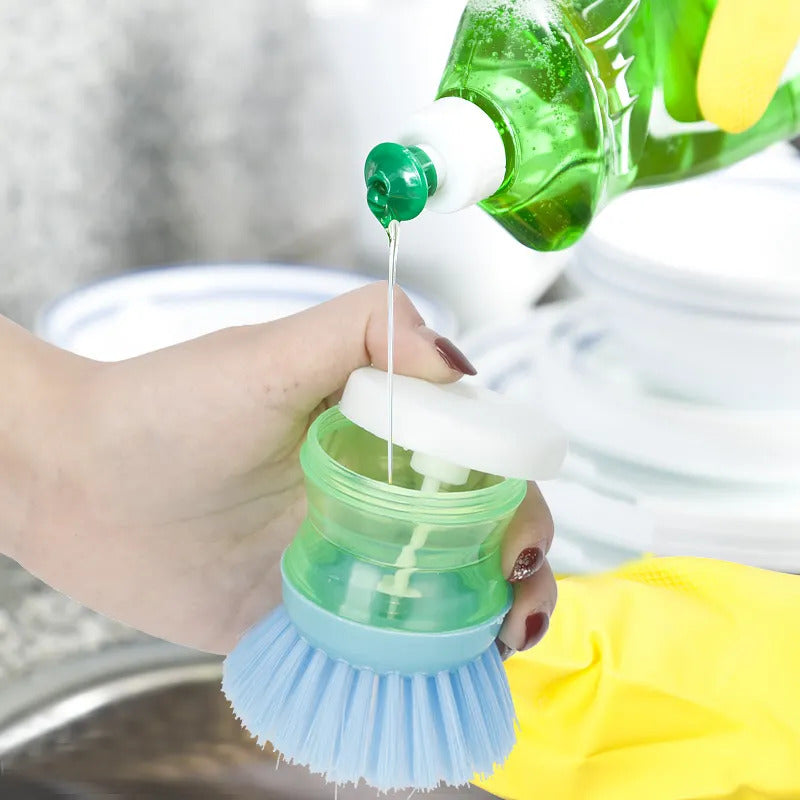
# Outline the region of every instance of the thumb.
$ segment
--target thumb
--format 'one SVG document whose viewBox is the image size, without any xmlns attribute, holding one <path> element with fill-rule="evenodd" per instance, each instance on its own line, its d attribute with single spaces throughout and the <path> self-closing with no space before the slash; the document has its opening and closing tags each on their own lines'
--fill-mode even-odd
<svg viewBox="0 0 800 800">
<path fill-rule="evenodd" d="M 354 370 L 370 365 L 387 370 L 387 324 L 388 290 L 386 282 L 380 282 L 354 291 L 305 311 L 270 324 L 270 334 L 276 338 L 268 345 L 271 352 L 284 363 L 285 384 L 293 402 L 305 410 L 311 410 L 324 400 L 338 394 Z M 442 383 L 455 381 L 465 374 L 475 375 L 475 369 L 452 342 L 425 326 L 424 320 L 404 292 L 397 287 L 394 296 L 394 369 L 396 373 Z"/>
</svg>

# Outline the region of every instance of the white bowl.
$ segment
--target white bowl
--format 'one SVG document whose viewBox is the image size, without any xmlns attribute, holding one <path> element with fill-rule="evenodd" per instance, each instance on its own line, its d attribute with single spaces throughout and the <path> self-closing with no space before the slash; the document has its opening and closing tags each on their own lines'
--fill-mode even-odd
<svg viewBox="0 0 800 800">
<path fill-rule="evenodd" d="M 98 282 L 65 295 L 40 313 L 35 330 L 40 337 L 64 349 L 101 361 L 117 361 L 188 340 L 226 327 L 266 322 L 293 314 L 374 281 L 371 277 L 338 270 L 274 264 L 206 265 L 173 267 L 145 270 Z M 428 325 L 445 336 L 455 335 L 455 318 L 447 309 L 412 292 L 407 292 Z"/>
<path fill-rule="evenodd" d="M 601 313 L 607 329 L 618 343 L 622 355 L 635 372 L 664 391 L 692 400 L 716 404 L 731 408 L 800 409 L 800 321 L 747 317 L 701 310 L 639 296 L 601 280 L 575 267 L 571 273 L 576 283 L 591 296 L 593 304 Z"/>
<path fill-rule="evenodd" d="M 667 187 L 637 191 L 614 202 L 601 214 L 577 251 L 569 272 L 577 286 L 592 296 L 630 363 L 641 374 L 664 389 L 687 398 L 742 408 L 800 408 L 800 183 L 710 178 Z"/>
<path fill-rule="evenodd" d="M 613 201 L 595 220 L 576 252 L 575 260 L 587 273 L 635 296 L 707 312 L 765 319 L 800 320 L 800 180 L 737 180 L 714 176 L 651 189 L 640 189 Z"/>
</svg>

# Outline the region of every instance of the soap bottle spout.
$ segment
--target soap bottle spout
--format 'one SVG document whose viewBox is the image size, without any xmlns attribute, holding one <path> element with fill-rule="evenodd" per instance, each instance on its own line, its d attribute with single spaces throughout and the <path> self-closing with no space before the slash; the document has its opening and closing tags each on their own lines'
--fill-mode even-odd
<svg viewBox="0 0 800 800">
<path fill-rule="evenodd" d="M 373 214 L 386 229 L 392 221 L 407 221 L 415 218 L 424 210 L 430 196 L 436 191 L 438 183 L 437 171 L 431 158 L 423 149 L 414 146 L 408 147 L 395 143 L 384 143 L 376 146 L 368 155 L 365 166 L 365 177 L 368 206 Z"/>
<path fill-rule="evenodd" d="M 442 213 L 450 213 L 477 203 L 494 194 L 503 182 L 507 170 L 506 152 L 502 137 L 491 118 L 475 104 L 459 98 L 441 98 L 411 117 L 397 143 L 381 143 L 368 154 L 365 166 L 367 201 L 371 211 L 386 228 L 393 219 L 399 222 L 415 219 L 425 208 Z"/>
</svg>

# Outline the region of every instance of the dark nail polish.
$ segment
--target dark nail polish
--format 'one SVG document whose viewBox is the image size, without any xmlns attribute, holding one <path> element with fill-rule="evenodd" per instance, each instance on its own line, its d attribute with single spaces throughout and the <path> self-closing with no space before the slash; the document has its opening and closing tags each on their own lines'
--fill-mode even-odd
<svg viewBox="0 0 800 800">
<path fill-rule="evenodd" d="M 467 375 L 473 376 L 477 374 L 477 371 L 462 352 L 447 338 L 441 337 L 436 339 L 434 343 L 437 351 L 442 359 L 449 368 Z"/>
<path fill-rule="evenodd" d="M 509 577 L 509 582 L 514 583 L 521 582 L 532 576 L 541 567 L 544 562 L 544 553 L 542 549 L 538 547 L 530 547 L 522 551 L 519 555 L 516 561 Z"/>
<path fill-rule="evenodd" d="M 527 650 L 539 643 L 546 633 L 549 627 L 550 617 L 544 612 L 537 612 L 527 616 L 525 627 L 526 639 L 522 650 Z"/>
<path fill-rule="evenodd" d="M 509 647 L 503 642 L 499 639 L 496 639 L 495 643 L 498 651 L 500 655 L 502 661 L 506 661 L 515 651 Z"/>
</svg>

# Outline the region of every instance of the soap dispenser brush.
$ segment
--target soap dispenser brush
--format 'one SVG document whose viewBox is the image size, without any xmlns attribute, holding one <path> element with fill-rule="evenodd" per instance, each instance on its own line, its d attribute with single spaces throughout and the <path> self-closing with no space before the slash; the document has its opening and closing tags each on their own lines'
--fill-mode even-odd
<svg viewBox="0 0 800 800">
<path fill-rule="evenodd" d="M 442 386 L 403 376 L 394 376 L 393 483 L 387 483 L 387 374 L 366 367 L 351 374 L 339 406 L 322 413 L 311 426 L 300 453 L 308 497 L 308 514 L 282 559 L 283 605 L 246 633 L 224 663 L 223 689 L 238 717 L 260 744 L 269 744 L 289 762 L 303 765 L 337 784 L 365 782 L 378 789 L 431 789 L 441 784 L 461 785 L 502 765 L 515 743 L 515 716 L 505 672 L 494 642 L 510 605 L 511 591 L 501 569 L 500 545 L 505 531 L 527 491 L 526 481 L 555 477 L 567 449 L 560 432 L 543 413 L 464 383 Z"/>
</svg>

